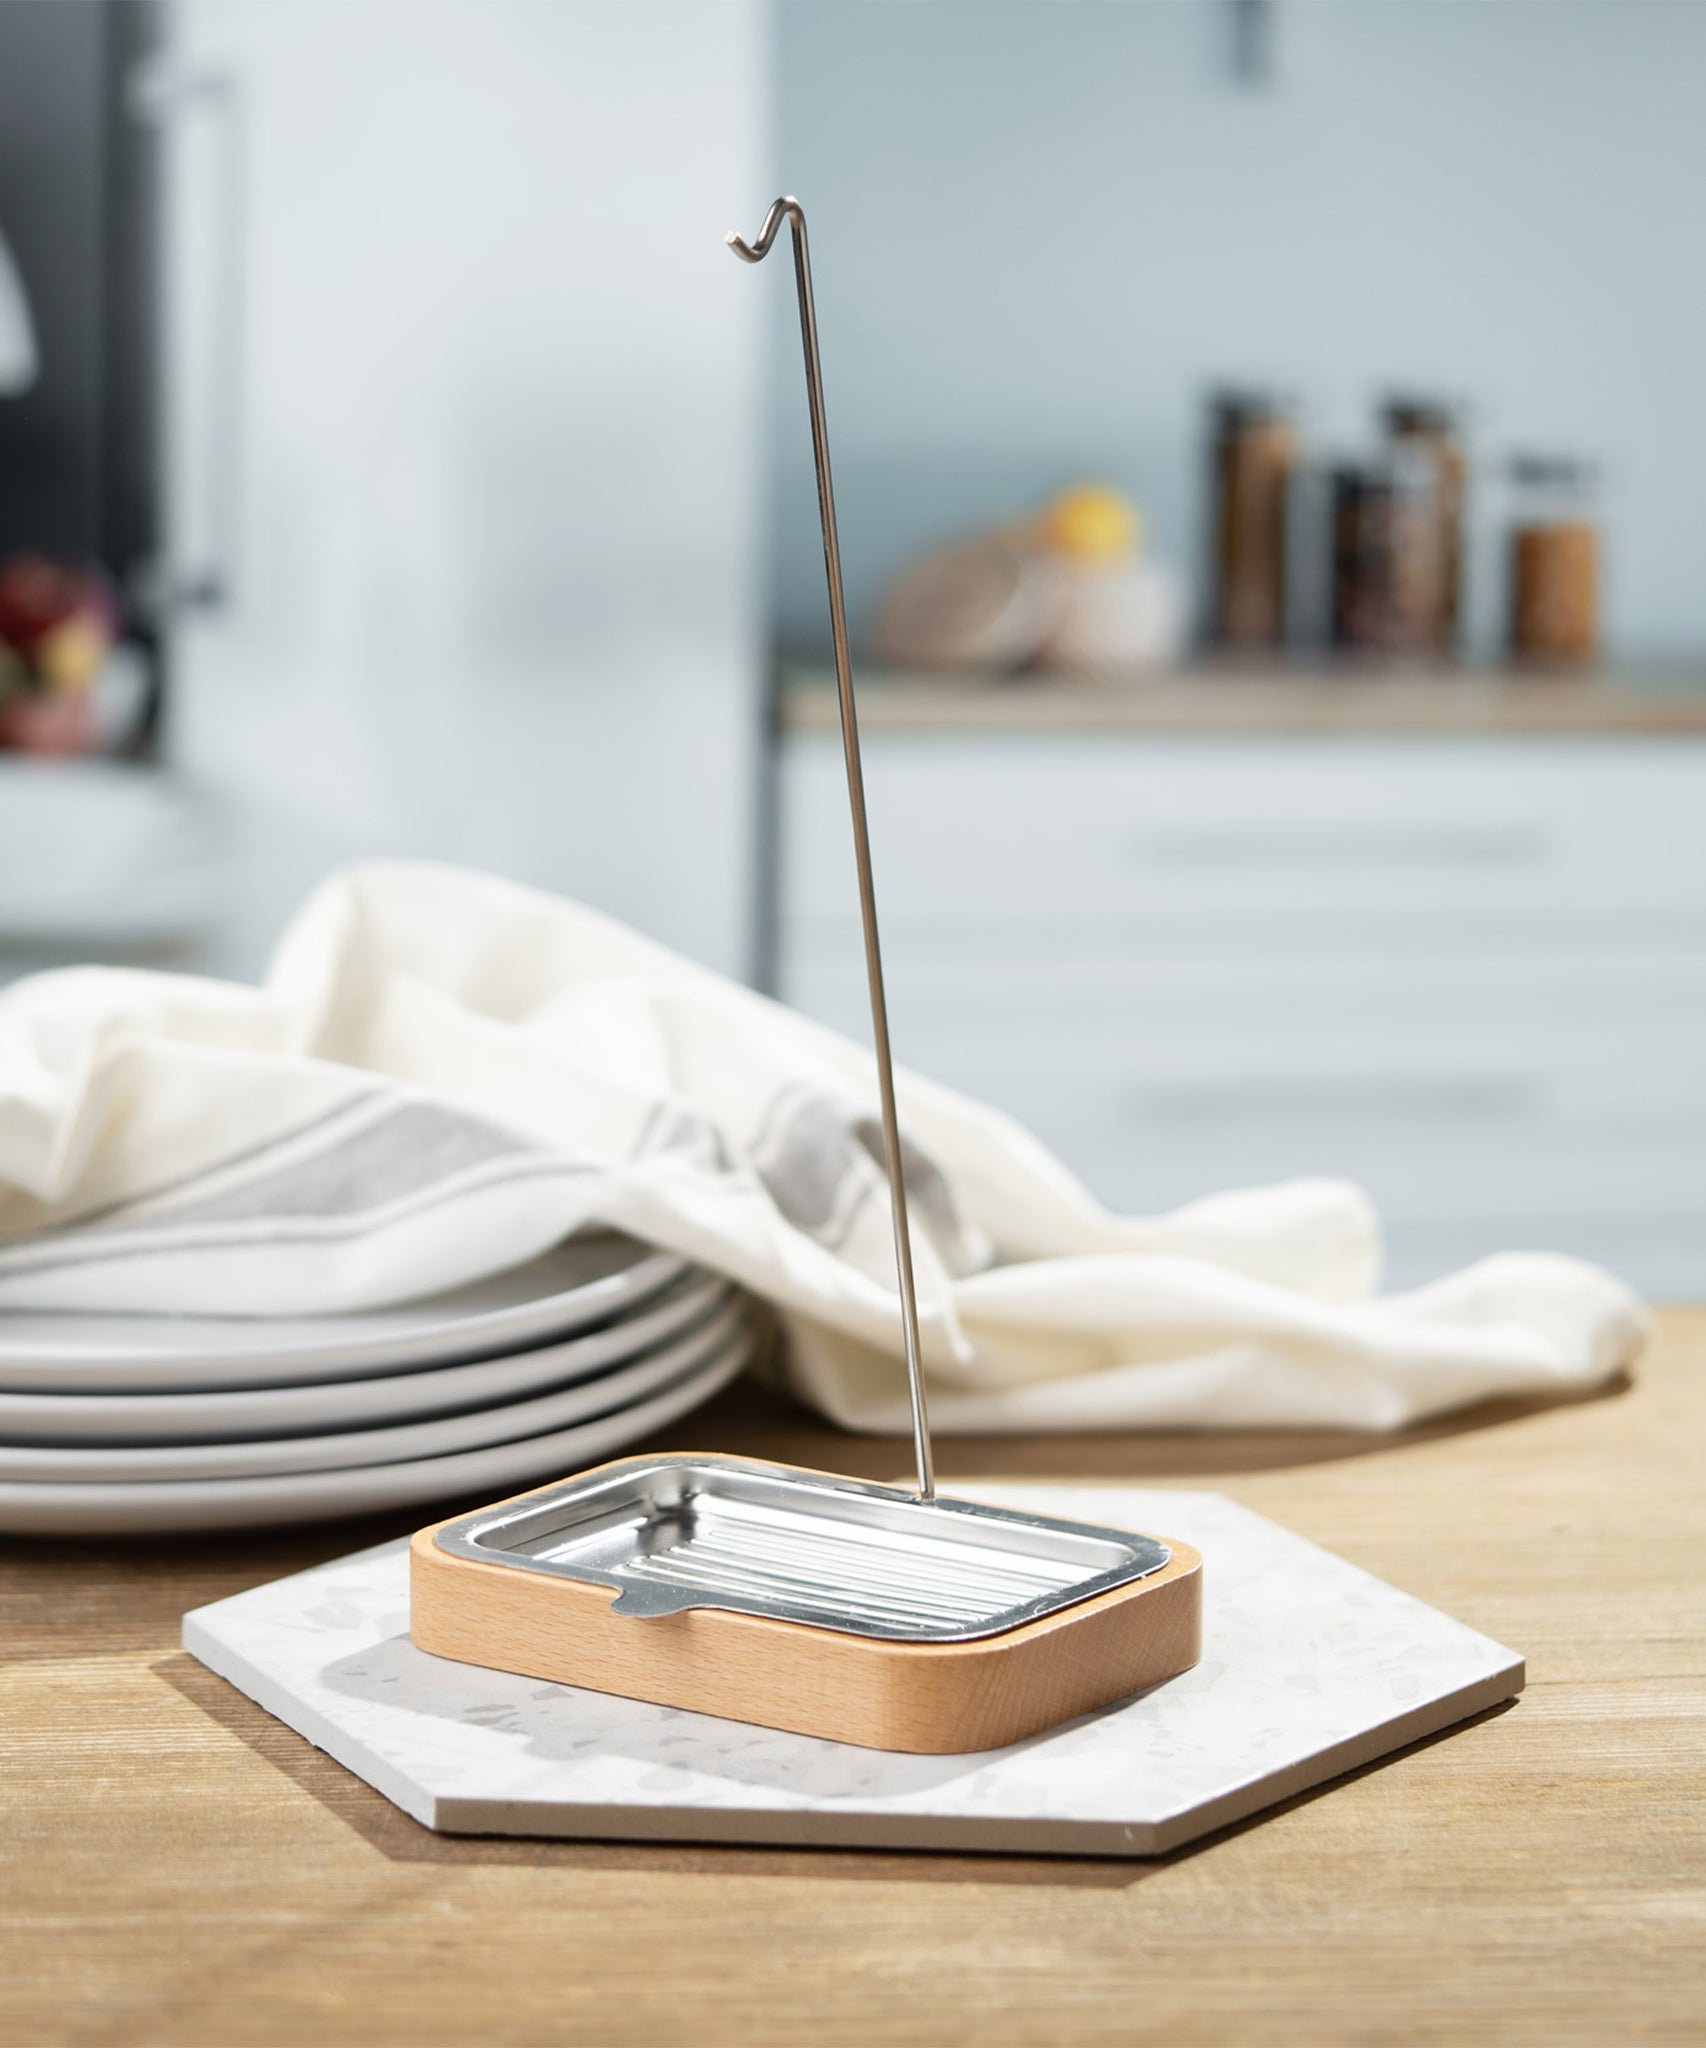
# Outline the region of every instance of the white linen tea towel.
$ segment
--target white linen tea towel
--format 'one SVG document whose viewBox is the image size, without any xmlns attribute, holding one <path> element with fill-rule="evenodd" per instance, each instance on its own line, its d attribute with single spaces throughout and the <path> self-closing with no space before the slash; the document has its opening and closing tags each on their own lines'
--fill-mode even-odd
<svg viewBox="0 0 1706 2048">
<path fill-rule="evenodd" d="M 80 968 L 38 975 L 0 993 L 0 1314 L 8 1307 L 267 1315 L 346 1311 L 420 1296 L 523 1261 L 591 1222 L 615 1226 L 723 1271 L 780 1307 L 792 1385 L 845 1427 L 904 1434 L 907 1410 L 873 1067 L 867 1051 L 584 908 L 474 873 L 389 862 L 333 875 L 296 915 L 259 988 L 134 970 Z M 1387 1429 L 1494 1395 L 1565 1393 L 1595 1386 L 1633 1363 L 1645 1336 L 1641 1305 L 1611 1276 L 1573 1259 L 1532 1253 L 1499 1256 L 1412 1294 L 1379 1297 L 1377 1220 L 1357 1188 L 1326 1179 L 1220 1194 L 1151 1220 L 1112 1216 L 1039 1144 L 1001 1115 L 909 1073 L 898 1076 L 933 1421 L 940 1432 L 1291 1426 Z"/>
</svg>

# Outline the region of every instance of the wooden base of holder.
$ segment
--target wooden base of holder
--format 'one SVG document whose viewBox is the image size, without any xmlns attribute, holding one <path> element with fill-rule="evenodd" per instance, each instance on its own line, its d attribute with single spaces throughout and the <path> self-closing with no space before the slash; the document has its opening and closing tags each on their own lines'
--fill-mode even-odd
<svg viewBox="0 0 1706 2048">
<path fill-rule="evenodd" d="M 412 1538 L 410 1636 L 417 1647 L 436 1656 L 871 1748 L 924 1754 L 970 1752 L 1000 1747 L 1175 1676 L 1198 1662 L 1201 1646 L 1201 1557 L 1169 1538 L 1170 1563 L 1146 1578 L 997 1635 L 955 1644 L 902 1643 L 775 1619 L 706 1608 L 646 1618 L 610 1614 L 615 1590 L 443 1552 L 433 1541 L 439 1523 Z"/>
</svg>

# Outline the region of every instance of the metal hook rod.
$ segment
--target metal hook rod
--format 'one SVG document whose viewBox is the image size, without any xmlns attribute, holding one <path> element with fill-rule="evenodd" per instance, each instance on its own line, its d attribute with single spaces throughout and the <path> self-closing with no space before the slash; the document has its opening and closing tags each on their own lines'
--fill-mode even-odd
<svg viewBox="0 0 1706 2048">
<path fill-rule="evenodd" d="M 842 577 L 805 218 L 798 200 L 786 195 L 773 202 L 758 237 L 751 245 L 732 232 L 724 239 L 735 254 L 751 264 L 761 261 L 770 250 L 785 217 L 791 230 L 844 749 L 853 832 L 887 1168 L 891 1190 L 895 1250 L 912 1416 L 919 1499 L 935 1498 L 933 1462 L 922 1367 L 915 1285 L 872 872 L 861 757 L 846 625 Z"/>
</svg>

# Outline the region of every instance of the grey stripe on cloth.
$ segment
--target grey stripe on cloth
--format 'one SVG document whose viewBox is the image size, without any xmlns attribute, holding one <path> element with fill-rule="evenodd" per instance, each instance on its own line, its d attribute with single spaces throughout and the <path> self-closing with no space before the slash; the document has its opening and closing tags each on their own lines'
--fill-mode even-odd
<svg viewBox="0 0 1706 2048">
<path fill-rule="evenodd" d="M 514 1182 L 600 1173 L 601 1163 L 533 1144 L 527 1137 L 454 1105 L 368 1089 L 292 1129 L 69 1226 L 0 1243 L 0 1282 L 104 1262 L 279 1244 L 346 1242 L 458 1199 Z M 840 1252 L 881 1189 L 881 1128 L 857 1100 L 799 1084 L 779 1090 L 761 1117 L 751 1168 L 786 1221 L 827 1248 Z M 743 1179 L 722 1131 L 688 1104 L 665 1100 L 646 1118 L 630 1156 L 636 1163 L 672 1154 L 689 1156 L 709 1186 Z M 954 1229 L 953 1201 L 935 1162 L 903 1143 L 906 1177 L 925 1221 Z"/>
<path fill-rule="evenodd" d="M 766 1105 L 751 1146 L 753 1164 L 773 1202 L 790 1223 L 831 1250 L 843 1252 L 872 1202 L 887 1202 L 886 1156 L 880 1120 L 857 1098 L 801 1083 L 780 1091 Z M 902 1133 L 901 1164 L 910 1209 L 942 1249 L 961 1244 L 966 1228 L 949 1181 L 936 1160 Z"/>
<path fill-rule="evenodd" d="M 639 1162 L 662 1154 L 686 1152 L 697 1153 L 703 1166 L 722 1173 L 732 1170 L 736 1162 L 721 1131 L 707 1116 L 679 1098 L 665 1098 L 652 1103 L 629 1150 L 629 1157 Z"/>
<path fill-rule="evenodd" d="M 777 1208 L 793 1226 L 831 1249 L 841 1248 L 875 1189 L 870 1176 L 871 1155 L 858 1136 L 859 1114 L 849 1104 L 814 1089 L 799 1086 L 781 1091 L 767 1107 L 754 1143 L 753 1166 Z"/>
<path fill-rule="evenodd" d="M 297 1145 L 302 1139 L 371 1110 L 382 1091 L 369 1089 L 348 1097 L 303 1122 L 273 1134 L 231 1154 L 192 1169 L 178 1177 L 91 1210 L 68 1225 L 57 1226 L 55 1237 L 70 1229 L 84 1231 L 123 1216 L 169 1204 L 202 1184 L 228 1177 L 246 1167 L 254 1167 L 269 1156 Z M 47 1233 L 31 1232 L 10 1239 L 12 1244 L 37 1242 Z M 0 1237 L 0 1256 L 7 1241 Z"/>
<path fill-rule="evenodd" d="M 35 1240 L 35 1257 L 0 1253 L 0 1287 L 8 1280 L 79 1265 L 261 1246 L 348 1241 L 479 1193 L 524 1182 L 601 1176 L 607 1170 L 600 1162 L 548 1156 L 517 1163 L 500 1172 L 478 1172 L 418 1193 L 416 1197 L 350 1218 L 241 1219 L 217 1229 L 177 1232 L 164 1226 L 79 1244 L 71 1231 Z"/>
<path fill-rule="evenodd" d="M 523 1138 L 448 1106 L 408 1100 L 319 1154 L 291 1163 L 266 1178 L 248 1181 L 190 1206 L 173 1210 L 173 1223 L 222 1222 L 267 1216 L 349 1216 L 374 1210 L 428 1184 L 440 1182 L 494 1160 L 538 1151 Z"/>
<path fill-rule="evenodd" d="M 907 1202 L 929 1229 L 945 1242 L 959 1235 L 964 1226 L 951 1183 L 933 1156 L 922 1150 L 902 1132 L 900 1139 L 901 1168 Z M 886 1173 L 886 1153 L 881 1121 L 876 1115 L 857 1116 L 851 1127 L 853 1135 L 865 1150 L 879 1173 Z"/>
<path fill-rule="evenodd" d="M 378 1109 L 350 1130 L 348 1114 L 323 1115 L 186 1179 L 174 1193 L 226 1177 L 241 1165 L 252 1169 L 199 1199 L 172 1202 L 162 1214 L 162 1189 L 101 1212 L 99 1218 L 0 1246 L 0 1274 L 31 1273 L 156 1250 L 182 1250 L 238 1242 L 332 1240 L 354 1236 L 480 1186 L 552 1173 L 586 1173 L 592 1163 L 541 1152 L 524 1137 L 449 1105 L 408 1099 L 385 1106 L 372 1092 L 343 1109 Z M 304 1156 L 300 1142 L 317 1137 L 320 1142 Z M 507 1174 L 488 1170 L 512 1161 Z"/>
</svg>

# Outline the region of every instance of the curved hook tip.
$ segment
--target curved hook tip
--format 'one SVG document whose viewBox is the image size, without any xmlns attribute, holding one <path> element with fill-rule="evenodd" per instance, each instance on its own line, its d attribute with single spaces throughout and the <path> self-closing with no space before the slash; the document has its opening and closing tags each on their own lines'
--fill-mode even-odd
<svg viewBox="0 0 1706 2048">
<path fill-rule="evenodd" d="M 803 212 L 797 200 L 790 195 L 784 195 L 773 202 L 757 238 L 750 244 L 733 230 L 725 236 L 725 245 L 748 263 L 758 263 L 768 254 L 784 218 L 792 218 L 797 241 L 803 230 Z"/>
</svg>

